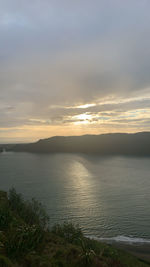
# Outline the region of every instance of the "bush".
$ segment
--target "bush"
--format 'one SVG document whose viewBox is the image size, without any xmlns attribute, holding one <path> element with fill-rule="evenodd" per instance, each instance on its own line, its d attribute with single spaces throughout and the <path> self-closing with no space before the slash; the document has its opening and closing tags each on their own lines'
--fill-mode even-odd
<svg viewBox="0 0 150 267">
<path fill-rule="evenodd" d="M 83 234 L 81 228 L 77 225 L 75 225 L 71 223 L 65 223 L 61 225 L 59 224 L 54 225 L 52 229 L 52 233 L 53 233 L 63 238 L 68 242 L 71 243 L 75 243 L 75 244 L 79 243 L 80 239 L 84 238 L 83 237 Z"/>
<path fill-rule="evenodd" d="M 2 231 L 8 228 L 9 225 L 12 220 L 12 215 L 9 209 L 9 206 L 6 204 L 1 204 L 0 207 L 0 231 Z"/>
<path fill-rule="evenodd" d="M 3 267 L 13 267 L 13 266 L 10 260 L 6 257 L 2 255 L 0 255 L 0 266 Z"/>
<path fill-rule="evenodd" d="M 81 239 L 80 241 L 81 241 L 82 252 L 80 256 L 84 265 L 87 266 L 91 266 L 92 261 L 95 256 L 96 256 L 95 251 L 88 247 L 86 242 L 86 238 L 85 240 Z"/>
<path fill-rule="evenodd" d="M 49 223 L 49 218 L 44 208 L 41 203 L 40 203 L 34 199 L 33 199 L 30 201 L 25 201 L 22 196 L 22 195 L 16 193 L 16 191 L 13 187 L 9 192 L 9 204 L 11 209 L 19 215 L 19 216 L 26 224 L 31 225 L 37 225 L 41 227 L 42 229 L 46 229 L 48 227 Z"/>
<path fill-rule="evenodd" d="M 27 253 L 33 251 L 38 248 L 39 245 L 43 242 L 44 238 L 44 234 L 42 230 L 38 226 L 34 225 L 30 226 L 21 226 L 16 229 L 12 229 L 10 230 L 5 243 L 5 249 L 8 256 L 8 257 L 12 258 L 16 258 L 22 256 Z"/>
</svg>

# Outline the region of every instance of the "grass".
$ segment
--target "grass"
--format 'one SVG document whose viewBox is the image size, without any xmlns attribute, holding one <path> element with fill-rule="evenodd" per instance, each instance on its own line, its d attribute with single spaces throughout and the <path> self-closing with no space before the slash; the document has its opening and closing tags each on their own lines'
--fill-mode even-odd
<svg viewBox="0 0 150 267">
<path fill-rule="evenodd" d="M 58 224 L 49 229 L 49 219 L 43 206 L 37 201 L 33 199 L 30 201 L 26 201 L 21 195 L 16 193 L 15 189 L 11 189 L 8 195 L 4 192 L 0 192 L 0 267 L 71 267 L 89 266 L 106 267 L 142 267 L 150 266 L 150 264 L 140 260 L 121 250 L 119 250 L 113 247 L 85 237 L 80 227 L 71 223 Z"/>
</svg>

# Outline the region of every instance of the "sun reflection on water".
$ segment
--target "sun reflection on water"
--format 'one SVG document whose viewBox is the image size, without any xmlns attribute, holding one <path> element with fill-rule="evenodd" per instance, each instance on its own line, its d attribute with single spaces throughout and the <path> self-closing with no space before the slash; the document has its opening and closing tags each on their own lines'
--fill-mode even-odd
<svg viewBox="0 0 150 267">
<path fill-rule="evenodd" d="M 86 166 L 81 162 L 77 160 L 70 162 L 70 164 L 69 171 L 71 179 L 70 180 L 69 187 L 73 189 L 74 190 L 68 190 L 72 192 L 72 194 L 70 197 L 72 203 L 71 203 L 74 207 L 74 209 L 78 209 L 78 216 L 83 217 L 89 218 L 89 216 L 93 216 L 95 214 L 97 203 L 96 205 L 95 192 L 95 187 L 93 177 L 92 175 Z"/>
<path fill-rule="evenodd" d="M 76 188 L 85 190 L 89 189 L 91 175 L 88 169 L 81 163 L 77 161 L 76 161 L 72 162 L 72 163 L 70 167 L 71 167 L 71 174 L 73 178 L 74 184 L 74 185 Z"/>
</svg>

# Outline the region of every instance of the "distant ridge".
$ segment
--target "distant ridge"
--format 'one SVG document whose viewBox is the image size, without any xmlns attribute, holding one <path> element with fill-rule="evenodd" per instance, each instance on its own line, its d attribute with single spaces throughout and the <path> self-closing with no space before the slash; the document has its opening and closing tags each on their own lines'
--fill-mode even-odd
<svg viewBox="0 0 150 267">
<path fill-rule="evenodd" d="M 94 135 L 72 136 L 57 136 L 45 139 L 42 139 L 37 142 L 33 143 L 25 144 L 19 144 L 6 148 L 10 151 L 23 152 L 48 153 L 55 153 L 59 152 L 66 153 L 96 153 L 102 155 L 129 155 L 146 156 L 150 156 L 150 132 L 140 132 L 135 134 L 121 133 L 104 134 L 98 135 Z"/>
</svg>

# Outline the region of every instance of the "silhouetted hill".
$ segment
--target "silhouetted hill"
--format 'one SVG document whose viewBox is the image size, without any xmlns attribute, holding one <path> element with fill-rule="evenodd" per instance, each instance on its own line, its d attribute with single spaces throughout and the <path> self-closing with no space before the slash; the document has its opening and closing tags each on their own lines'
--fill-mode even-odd
<svg viewBox="0 0 150 267">
<path fill-rule="evenodd" d="M 61 136 L 52 137 L 47 139 L 40 140 L 36 143 L 24 144 L 19 144 L 15 145 L 10 148 L 11 151 L 21 152 L 54 153 L 58 152 L 77 153 L 75 152 L 84 153 L 97 153 L 103 155 L 133 155 L 146 156 L 150 156 L 150 132 L 141 132 L 139 133 L 132 134 L 120 133 L 110 134 L 94 135 L 72 136 L 65 137 Z"/>
</svg>

